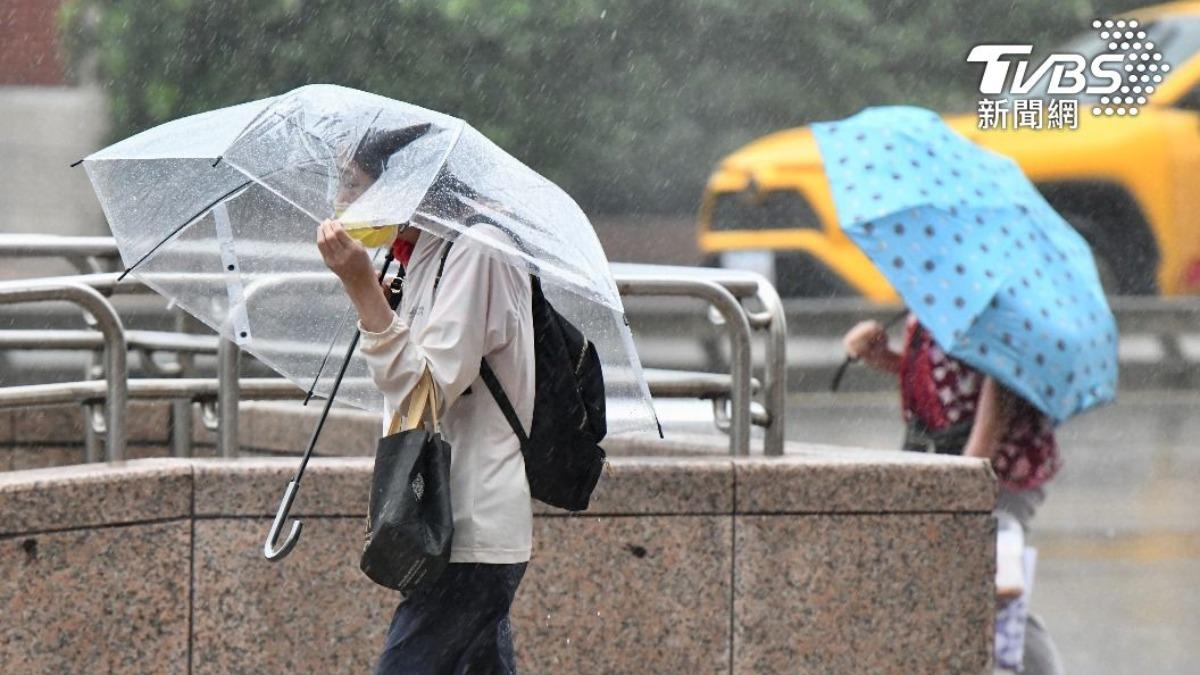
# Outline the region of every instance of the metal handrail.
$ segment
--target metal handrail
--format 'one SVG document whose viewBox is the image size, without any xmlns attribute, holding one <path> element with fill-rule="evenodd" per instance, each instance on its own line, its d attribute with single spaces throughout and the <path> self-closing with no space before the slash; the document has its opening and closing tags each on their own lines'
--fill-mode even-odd
<svg viewBox="0 0 1200 675">
<path fill-rule="evenodd" d="M 742 307 L 750 326 L 755 329 L 765 329 L 767 333 L 766 352 L 764 356 L 763 383 L 764 399 L 761 411 L 752 411 L 751 424 L 765 428 L 764 455 L 783 455 L 787 382 L 787 321 L 783 302 L 772 284 L 763 276 L 754 272 L 717 268 L 698 268 L 637 264 L 614 263 L 611 267 L 618 282 L 624 277 L 641 278 L 669 274 L 674 278 L 679 277 L 703 280 L 719 284 L 740 300 L 754 298 L 762 307 L 761 311 L 749 311 Z M 719 428 L 724 428 L 723 419 L 728 416 L 720 413 L 714 401 L 715 419 Z"/>
<path fill-rule="evenodd" d="M 7 387 L 0 388 L 0 409 L 10 409 L 25 406 L 42 406 L 89 403 L 104 398 L 108 387 L 104 380 L 85 380 L 81 381 Z M 129 380 L 125 400 L 167 400 L 186 399 L 199 403 L 218 401 L 222 384 L 215 378 L 146 378 Z M 286 379 L 270 377 L 266 378 L 242 378 L 239 383 L 239 393 L 249 400 L 291 400 L 304 398 L 304 391 Z"/>
<path fill-rule="evenodd" d="M 105 346 L 103 334 L 90 330 L 1 329 L 0 334 L 0 349 L 49 350 L 97 350 Z M 136 351 L 205 354 L 217 353 L 219 337 L 210 335 L 196 335 L 162 331 L 126 330 L 127 349 Z"/>
<path fill-rule="evenodd" d="M 114 308 L 98 291 L 85 285 L 69 283 L 44 283 L 23 281 L 0 283 L 0 304 L 12 304 L 48 301 L 67 301 L 75 304 L 92 315 L 105 340 L 104 359 L 106 403 L 107 412 L 106 429 L 107 434 L 106 453 L 107 462 L 124 460 L 126 441 L 124 421 L 128 387 L 127 358 L 124 326 Z M 87 461 L 96 461 L 96 457 L 88 457 Z"/>
<path fill-rule="evenodd" d="M 90 236 L 52 235 L 17 233 L 7 233 L 0 236 L 0 257 L 58 257 L 65 258 L 77 256 L 116 258 L 120 255 L 113 236 Z"/>
<path fill-rule="evenodd" d="M 741 304 L 727 288 L 714 282 L 697 279 L 668 279 L 648 277 L 638 278 L 634 275 L 628 274 L 617 277 L 617 287 L 622 296 L 672 296 L 699 297 L 709 302 L 722 316 L 731 329 L 730 334 L 732 345 L 731 373 L 733 384 L 730 398 L 732 407 L 730 435 L 731 453 L 737 455 L 748 455 L 750 435 L 751 374 L 750 329 L 748 318 Z"/>
<path fill-rule="evenodd" d="M 241 395 L 240 380 L 240 346 L 228 339 L 222 339 L 219 344 L 218 353 L 218 381 L 219 385 L 218 412 L 220 422 L 218 430 L 218 453 L 224 458 L 235 458 L 239 455 L 238 434 L 238 414 Z"/>
<path fill-rule="evenodd" d="M 767 423 L 764 444 L 764 454 L 779 456 L 783 455 L 786 427 L 785 414 L 787 383 L 787 322 L 781 299 L 776 288 L 760 275 L 756 297 L 765 310 L 760 314 L 751 313 L 750 320 L 753 326 L 756 320 L 766 320 L 769 337 L 764 374 Z"/>
<path fill-rule="evenodd" d="M 103 271 L 96 261 L 102 259 L 118 259 L 119 253 L 113 237 L 95 236 L 78 236 L 15 234 L 0 235 L 0 258 L 39 258 L 54 257 L 64 259 L 71 263 L 82 273 L 94 273 Z"/>
<path fill-rule="evenodd" d="M 783 443 L 783 409 L 786 390 L 786 322 L 778 296 L 773 287 L 760 275 L 732 270 L 613 264 L 613 271 L 622 295 L 652 295 L 697 297 L 706 301 L 721 314 L 723 321 L 731 327 L 732 351 L 729 400 L 732 410 L 728 417 L 731 449 L 734 454 L 749 454 L 750 424 L 766 426 L 765 454 L 781 454 Z M 69 237 L 26 235 L 0 235 L 0 255 L 27 256 L 58 256 L 73 260 L 85 256 L 90 259 L 119 257 L 115 244 L 110 237 Z M 236 386 L 239 349 L 227 340 L 220 340 L 218 351 L 219 381 L 228 383 L 219 399 L 223 423 L 220 437 L 221 453 L 229 456 L 237 455 L 236 409 L 240 388 Z M 754 407 L 751 388 L 752 362 L 749 337 L 751 328 L 768 330 L 769 338 L 763 376 L 765 399 L 763 406 Z M 144 284 L 130 279 L 119 282 L 117 273 L 95 273 L 50 280 L 85 284 L 104 294 L 142 293 L 149 289 Z M 262 286 L 284 281 L 277 278 L 252 279 L 246 289 L 248 297 Z M 755 297 L 764 309 L 759 312 L 749 312 L 739 300 Z M 299 275 L 317 281 L 328 281 L 328 272 Z M 152 347 L 146 345 L 143 351 L 168 351 L 165 339 Z M 716 418 L 719 427 L 723 427 L 723 415 L 717 413 Z M 668 271 L 679 277 L 662 278 Z M 58 339 L 66 341 L 80 338 L 64 336 Z M 188 352 L 202 352 L 208 349 L 192 348 Z M 290 275 L 288 281 L 294 283 L 298 277 Z M 150 341 L 139 335 L 139 343 Z"/>
</svg>

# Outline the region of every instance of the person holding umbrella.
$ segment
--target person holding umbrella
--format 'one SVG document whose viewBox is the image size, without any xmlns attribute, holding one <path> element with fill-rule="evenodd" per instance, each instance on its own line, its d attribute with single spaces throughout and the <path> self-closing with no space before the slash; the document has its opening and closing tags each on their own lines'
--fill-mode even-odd
<svg viewBox="0 0 1200 675">
<path fill-rule="evenodd" d="M 842 228 L 886 276 L 910 309 L 902 349 L 891 349 L 883 325 L 867 321 L 852 328 L 843 339 L 848 360 L 859 360 L 898 377 L 906 431 L 904 449 L 966 455 L 989 460 L 1002 486 L 995 511 L 1003 529 L 1010 524 L 1026 530 L 1060 464 L 1054 425 L 1115 398 L 1117 373 L 1117 330 L 1087 244 L 1048 204 L 1012 161 L 975 145 L 945 125 L 934 112 L 912 107 L 870 108 L 849 119 L 813 125 Z M 1058 654 L 1041 621 L 1031 614 L 1026 626 L 1023 659 L 1014 664 L 1026 673 L 1062 673 Z M 999 590 L 1002 596 L 1020 596 L 1024 583 L 1019 572 Z M 1001 577 L 1008 576 L 1011 561 L 1001 560 Z"/>
<path fill-rule="evenodd" d="M 414 500 L 452 506 L 452 538 L 446 552 L 451 567 L 435 585 L 426 575 L 407 581 L 433 584 L 413 595 L 397 612 L 379 668 L 380 672 L 512 672 L 513 662 L 507 610 L 531 553 L 531 492 L 582 509 L 593 486 L 574 479 L 596 477 L 604 457 L 598 445 L 583 447 L 561 483 L 541 479 L 559 465 L 525 460 L 517 435 L 528 434 L 527 457 L 546 460 L 541 433 L 555 425 L 531 421 L 537 399 L 531 311 L 559 328 L 558 341 L 538 339 L 538 347 L 585 341 L 588 392 L 572 389 L 583 424 L 569 426 L 571 440 L 660 428 L 615 280 L 598 238 L 585 214 L 566 192 L 497 146 L 462 119 L 396 100 L 335 85 L 308 85 L 286 93 L 181 118 L 141 132 L 79 160 L 100 201 L 125 266 L 120 278 L 133 276 L 299 387 L 326 400 L 296 473 L 286 488 L 262 549 L 265 560 L 278 562 L 298 549 L 302 522 L 289 516 L 326 415 L 335 401 L 394 418 L 405 398 L 413 398 L 415 418 L 430 399 L 437 414 L 426 447 L 449 449 L 451 467 L 438 460 L 438 483 L 426 491 L 423 481 L 408 484 Z M 397 314 L 380 284 L 394 259 L 383 251 L 395 239 L 395 257 L 408 262 Z M 548 378 L 547 392 L 581 384 L 564 376 Z M 397 433 L 380 440 L 421 437 L 426 430 L 407 426 Z M 606 411 L 593 403 L 606 395 L 623 402 Z M 606 383 L 599 378 L 600 369 L 622 375 Z"/>
<path fill-rule="evenodd" d="M 454 526 L 449 565 L 437 580 L 422 587 L 397 607 L 376 673 L 515 673 L 509 610 L 531 554 L 532 520 L 530 491 L 520 447 L 501 412 L 489 395 L 469 395 L 472 388 L 479 390 L 480 362 L 485 355 L 527 428 L 531 421 L 534 383 L 533 335 L 530 311 L 531 286 L 528 274 L 487 254 L 481 245 L 465 239 L 442 258 L 447 241 L 415 227 L 401 227 L 396 239 L 406 274 L 399 312 L 393 311 L 378 281 L 369 254 L 338 219 L 323 221 L 316 240 L 324 261 L 340 280 L 358 314 L 361 337 L 360 351 L 390 408 L 402 407 L 425 371 L 430 374 L 441 412 L 443 432 L 452 447 L 450 489 Z M 352 203 L 375 182 L 403 139 L 393 132 L 368 135 L 348 165 L 339 203 Z M 479 223 L 473 233 L 502 241 L 510 240 L 497 228 Z"/>
<path fill-rule="evenodd" d="M 877 369 L 898 376 L 901 394 L 903 418 L 906 425 L 904 449 L 962 455 L 989 460 L 1005 491 L 1038 491 L 1054 477 L 1061 464 L 1050 418 L 991 377 L 982 374 L 944 351 L 913 314 L 909 314 L 901 351 L 891 349 L 884 327 L 875 321 L 864 321 L 853 327 L 842 340 L 847 355 Z"/>
<path fill-rule="evenodd" d="M 1018 528 L 1027 533 L 1037 510 L 1046 498 L 1045 487 L 1061 466 L 1052 422 L 1046 415 L 995 380 L 947 354 L 940 348 L 913 314 L 909 314 L 901 350 L 892 350 L 884 327 L 876 321 L 864 321 L 853 327 L 842 340 L 848 357 L 898 377 L 905 427 L 904 450 L 963 455 L 987 460 L 993 467 L 1001 486 L 995 509 L 1001 528 Z M 1063 673 L 1057 649 L 1040 616 L 1029 613 L 1026 624 L 1022 673 Z M 1005 603 L 1015 600 L 1025 592 L 1021 558 L 999 558 L 997 598 Z"/>
</svg>

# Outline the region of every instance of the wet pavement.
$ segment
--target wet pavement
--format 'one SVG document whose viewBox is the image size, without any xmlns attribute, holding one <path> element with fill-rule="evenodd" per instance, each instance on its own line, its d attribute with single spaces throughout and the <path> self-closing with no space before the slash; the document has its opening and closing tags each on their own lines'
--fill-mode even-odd
<svg viewBox="0 0 1200 675">
<path fill-rule="evenodd" d="M 1040 551 L 1031 607 L 1043 617 L 1060 649 L 1068 673 L 1181 675 L 1200 672 L 1200 393 L 1169 391 L 1126 392 L 1118 403 L 1067 422 L 1058 432 L 1065 467 L 1048 488 L 1048 499 L 1034 521 L 1030 543 Z M 843 394 L 794 394 L 788 398 L 788 440 L 888 449 L 896 448 L 901 438 L 897 397 L 882 393 L 847 393 Z M 711 428 L 711 409 L 705 404 L 667 401 L 660 406 L 666 432 Z"/>
</svg>

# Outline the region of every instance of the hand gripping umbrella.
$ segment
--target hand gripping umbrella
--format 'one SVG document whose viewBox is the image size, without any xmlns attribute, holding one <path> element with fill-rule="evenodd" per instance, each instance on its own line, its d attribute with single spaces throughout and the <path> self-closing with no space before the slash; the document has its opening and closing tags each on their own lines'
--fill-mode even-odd
<svg viewBox="0 0 1200 675">
<path fill-rule="evenodd" d="M 387 158 L 377 181 L 339 216 L 356 227 L 411 224 L 443 238 L 473 237 L 488 247 L 489 253 L 540 276 L 547 298 L 595 343 L 605 369 L 609 433 L 658 430 L 648 390 L 607 260 L 587 217 L 565 192 L 502 150 L 460 119 L 365 92 L 329 85 L 312 85 L 275 97 L 195 115 L 161 125 L 88 156 L 83 161 L 129 272 L 290 380 L 313 393 L 370 411 L 382 410 L 383 399 L 371 381 L 364 361 L 352 349 L 357 333 L 352 308 L 335 277 L 325 268 L 315 245 L 317 223 L 334 215 L 338 188 L 357 147 L 380 134 L 408 134 L 407 142 Z M 298 522 L 282 547 L 275 546 L 303 472 L 288 487 L 265 551 L 270 558 L 282 557 L 294 546 Z M 516 246 L 472 234 L 469 222 L 482 216 L 510 234 Z M 329 354 L 352 354 L 334 373 Z"/>
<path fill-rule="evenodd" d="M 1117 381 L 1117 330 L 1089 249 L 1082 237 L 1046 202 L 1013 161 L 975 145 L 949 128 L 931 111 L 907 107 L 871 108 L 845 120 L 813 125 L 842 228 L 885 275 L 943 350 L 994 378 L 1058 422 L 1114 399 Z"/>
</svg>

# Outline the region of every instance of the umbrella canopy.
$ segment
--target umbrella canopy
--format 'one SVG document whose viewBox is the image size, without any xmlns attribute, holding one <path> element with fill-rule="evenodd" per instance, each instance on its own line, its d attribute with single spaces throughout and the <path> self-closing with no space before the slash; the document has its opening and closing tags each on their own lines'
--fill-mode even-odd
<svg viewBox="0 0 1200 675">
<path fill-rule="evenodd" d="M 944 351 L 998 380 L 1058 422 L 1115 398 L 1117 378 L 1117 329 L 1086 242 L 1042 197 L 1012 160 L 981 148 L 951 130 L 932 111 L 908 107 L 871 108 L 845 120 L 813 125 L 842 228 L 882 271 Z"/>
<path fill-rule="evenodd" d="M 460 119 L 365 92 L 331 85 L 312 85 L 276 97 L 212 111 L 163 124 L 88 156 L 83 163 L 109 222 L 124 262 L 141 280 L 302 387 L 326 396 L 332 389 L 339 356 L 356 334 L 353 311 L 336 278 L 325 268 L 315 244 L 317 224 L 335 215 L 356 226 L 410 223 L 443 238 L 474 237 L 470 225 L 484 217 L 512 235 L 514 247 L 478 235 L 494 255 L 540 276 L 548 298 L 597 345 L 605 370 L 610 432 L 658 429 L 648 391 L 607 259 L 585 214 L 565 192 L 499 148 Z M 406 136 L 398 149 L 384 161 L 377 181 L 342 212 L 335 203 L 349 163 L 359 146 L 385 134 Z M 360 357 L 354 357 L 337 399 L 371 411 L 383 405 Z"/>
</svg>

